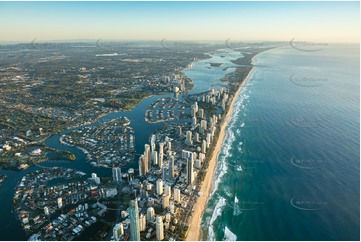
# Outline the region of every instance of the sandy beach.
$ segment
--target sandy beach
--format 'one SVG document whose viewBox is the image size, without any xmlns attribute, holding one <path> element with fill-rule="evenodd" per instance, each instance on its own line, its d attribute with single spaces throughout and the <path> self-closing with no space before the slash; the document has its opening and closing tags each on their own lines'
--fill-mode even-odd
<svg viewBox="0 0 361 242">
<path fill-rule="evenodd" d="M 194 207 L 194 212 L 190 222 L 190 228 L 186 238 L 187 241 L 198 241 L 202 239 L 202 233 L 200 223 L 209 198 L 212 191 L 213 181 L 213 177 L 215 169 L 217 165 L 218 157 L 226 134 L 225 129 L 228 124 L 233 111 L 233 106 L 235 101 L 250 75 L 253 71 L 253 67 L 243 81 L 239 86 L 232 100 L 227 113 L 224 119 L 224 121 L 220 128 L 219 137 L 215 146 L 214 152 L 213 156 L 209 162 L 209 166 L 204 180 L 201 187 L 200 191 L 202 195 L 198 199 Z"/>
</svg>

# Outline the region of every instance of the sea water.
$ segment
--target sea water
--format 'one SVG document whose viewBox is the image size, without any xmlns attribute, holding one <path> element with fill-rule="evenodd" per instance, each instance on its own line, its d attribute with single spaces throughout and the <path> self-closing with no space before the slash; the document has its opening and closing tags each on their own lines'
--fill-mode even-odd
<svg viewBox="0 0 361 242">
<path fill-rule="evenodd" d="M 254 71 L 236 100 L 231 120 L 226 130 L 227 136 L 219 157 L 214 179 L 214 188 L 201 222 L 204 240 L 359 240 L 360 229 L 359 218 L 359 181 L 360 168 L 359 145 L 360 136 L 359 123 L 360 110 L 359 103 L 359 46 L 330 44 L 316 51 L 303 51 L 286 46 L 261 53 L 254 58 Z"/>
</svg>

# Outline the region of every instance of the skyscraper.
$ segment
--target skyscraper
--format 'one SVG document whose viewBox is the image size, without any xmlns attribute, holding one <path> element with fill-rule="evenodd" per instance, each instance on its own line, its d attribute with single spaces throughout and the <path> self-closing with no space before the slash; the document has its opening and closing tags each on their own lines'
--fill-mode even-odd
<svg viewBox="0 0 361 242">
<path fill-rule="evenodd" d="M 163 160 L 164 154 L 163 153 L 159 153 L 158 166 L 161 170 L 163 167 Z"/>
<path fill-rule="evenodd" d="M 112 169 L 113 181 L 116 182 L 120 182 L 122 178 L 121 169 L 122 168 L 117 167 L 113 167 Z"/>
<path fill-rule="evenodd" d="M 168 151 L 171 151 L 172 147 L 171 149 L 171 141 L 168 141 L 167 143 L 167 147 Z"/>
<path fill-rule="evenodd" d="M 186 139 L 185 143 L 190 146 L 193 144 L 192 137 L 192 132 L 191 131 L 187 131 L 186 134 Z"/>
<path fill-rule="evenodd" d="M 162 142 L 160 143 L 159 144 L 159 153 L 164 153 L 164 143 Z"/>
<path fill-rule="evenodd" d="M 153 134 L 151 137 L 151 150 L 152 152 L 155 151 L 156 143 L 155 145 L 156 140 L 156 136 Z"/>
<path fill-rule="evenodd" d="M 140 228 L 140 230 L 141 232 L 146 230 L 146 218 L 142 213 L 139 218 Z"/>
<path fill-rule="evenodd" d="M 146 175 L 146 174 L 148 171 L 147 166 L 148 168 L 147 164 L 148 165 L 146 161 L 145 163 L 145 156 L 143 155 L 142 154 L 139 158 L 139 175 L 142 176 Z"/>
<path fill-rule="evenodd" d="M 174 200 L 179 203 L 181 202 L 180 189 L 178 188 L 174 188 Z"/>
<path fill-rule="evenodd" d="M 163 209 L 165 209 L 169 207 L 170 200 L 170 196 L 169 196 L 165 194 L 163 194 L 162 199 L 162 205 Z"/>
<path fill-rule="evenodd" d="M 200 124 L 200 128 L 199 129 L 200 133 L 202 133 L 202 134 L 206 131 L 207 127 L 207 121 L 205 120 L 201 120 Z"/>
<path fill-rule="evenodd" d="M 157 216 L 156 221 L 156 237 L 158 241 L 163 240 L 164 238 L 164 229 L 163 220 L 161 216 Z"/>
<path fill-rule="evenodd" d="M 167 175 L 169 167 L 165 166 L 164 166 L 162 170 L 162 180 L 166 181 L 168 177 Z"/>
<path fill-rule="evenodd" d="M 174 177 L 174 156 L 170 156 L 169 159 L 169 175 L 170 179 L 173 179 Z"/>
<path fill-rule="evenodd" d="M 164 191 L 165 195 L 169 196 L 170 198 L 171 196 L 171 186 L 167 185 L 164 187 Z"/>
<path fill-rule="evenodd" d="M 130 240 L 133 241 L 140 241 L 140 230 L 139 217 L 139 213 L 138 208 L 137 199 L 133 199 L 135 200 L 131 200 L 130 205 Z"/>
<path fill-rule="evenodd" d="M 156 182 L 156 186 L 157 194 L 159 195 L 163 194 L 163 181 L 160 179 L 159 178 Z"/>
<path fill-rule="evenodd" d="M 206 140 L 203 140 L 202 143 L 202 148 L 201 149 L 202 153 L 206 153 L 207 149 L 207 144 Z"/>
<path fill-rule="evenodd" d="M 147 163 L 147 173 L 151 167 L 151 156 L 150 158 L 151 152 L 149 144 L 145 144 L 145 152 L 144 150 L 145 163 Z"/>
<path fill-rule="evenodd" d="M 155 211 L 153 207 L 148 207 L 147 212 L 147 218 L 148 222 L 154 222 Z"/>
<path fill-rule="evenodd" d="M 193 164 L 194 164 L 193 158 L 189 158 L 187 161 L 187 180 L 188 184 L 192 184 L 194 180 Z"/>
<path fill-rule="evenodd" d="M 156 151 L 152 151 L 151 156 L 153 165 L 158 165 L 158 152 Z"/>
</svg>

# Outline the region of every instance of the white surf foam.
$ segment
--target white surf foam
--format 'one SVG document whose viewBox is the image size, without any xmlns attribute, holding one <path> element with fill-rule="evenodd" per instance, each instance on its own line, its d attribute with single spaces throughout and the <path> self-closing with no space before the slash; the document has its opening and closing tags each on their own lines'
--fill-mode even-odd
<svg viewBox="0 0 361 242">
<path fill-rule="evenodd" d="M 224 232 L 224 239 L 222 240 L 229 241 L 235 241 L 237 240 L 237 236 L 233 233 L 230 230 L 226 225 Z"/>
<path fill-rule="evenodd" d="M 222 214 L 223 207 L 225 207 L 226 203 L 226 199 L 222 197 L 218 200 L 218 201 L 215 207 L 211 218 L 210 221 L 208 229 L 208 240 L 213 241 L 215 240 L 215 235 L 213 227 L 213 224 L 218 217 Z"/>
</svg>

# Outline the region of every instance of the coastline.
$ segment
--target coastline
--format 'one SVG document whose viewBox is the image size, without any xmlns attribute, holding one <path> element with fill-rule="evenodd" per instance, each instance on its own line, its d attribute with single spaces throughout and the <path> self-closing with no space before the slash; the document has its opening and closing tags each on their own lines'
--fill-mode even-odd
<svg viewBox="0 0 361 242">
<path fill-rule="evenodd" d="M 201 187 L 200 191 L 202 195 L 199 197 L 193 209 L 194 213 L 189 224 L 189 230 L 186 239 L 188 241 L 200 241 L 202 238 L 201 220 L 211 194 L 213 186 L 213 178 L 218 159 L 226 134 L 225 128 L 227 127 L 231 116 L 233 112 L 233 106 L 235 101 L 254 69 L 254 67 L 252 67 L 247 75 L 243 80 L 238 87 L 229 106 L 227 113 L 220 128 L 219 136 L 215 146 L 214 153 L 211 159 L 210 159 L 207 173 Z"/>
</svg>

